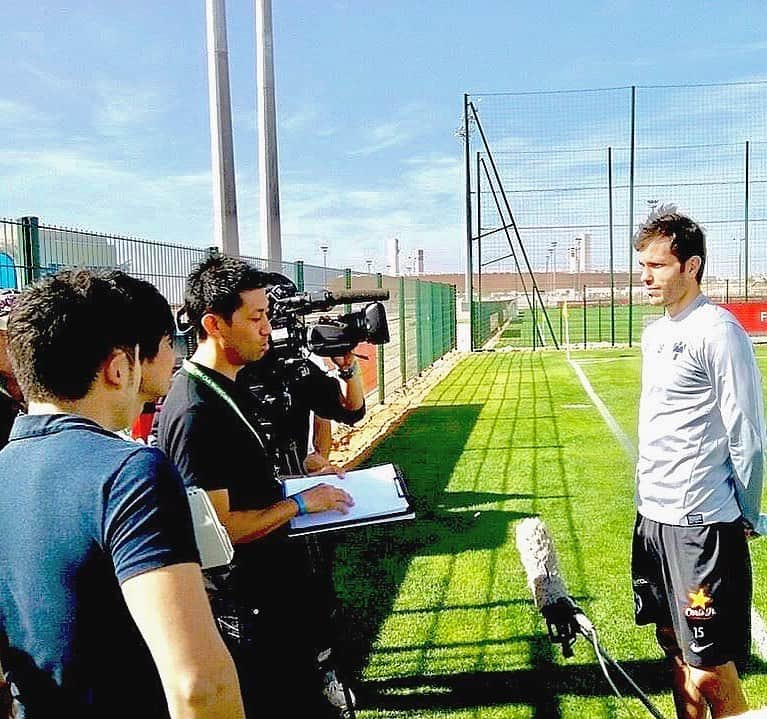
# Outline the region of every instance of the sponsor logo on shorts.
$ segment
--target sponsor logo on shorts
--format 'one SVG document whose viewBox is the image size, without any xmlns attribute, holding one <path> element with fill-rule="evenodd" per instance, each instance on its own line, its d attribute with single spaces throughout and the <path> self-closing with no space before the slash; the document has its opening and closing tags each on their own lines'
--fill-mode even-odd
<svg viewBox="0 0 767 719">
<path fill-rule="evenodd" d="M 711 647 L 714 646 L 714 642 L 710 642 L 703 645 L 699 645 L 695 640 L 688 645 L 691 651 L 696 654 L 700 654 Z"/>
<path fill-rule="evenodd" d="M 694 514 L 688 514 L 687 517 L 688 523 L 690 526 L 701 525 L 703 524 L 703 515 L 698 513 Z"/>
<path fill-rule="evenodd" d="M 687 618 L 703 620 L 711 618 L 716 615 L 716 610 L 713 606 L 713 599 L 709 597 L 705 588 L 701 587 L 694 593 L 689 593 L 690 604 L 684 609 L 684 613 Z"/>
</svg>

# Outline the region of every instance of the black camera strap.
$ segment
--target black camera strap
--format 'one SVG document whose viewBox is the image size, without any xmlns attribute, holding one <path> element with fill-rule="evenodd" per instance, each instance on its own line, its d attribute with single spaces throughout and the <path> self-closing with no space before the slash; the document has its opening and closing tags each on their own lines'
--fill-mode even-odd
<svg viewBox="0 0 767 719">
<path fill-rule="evenodd" d="M 184 358 L 182 365 L 183 369 L 192 377 L 202 382 L 218 395 L 229 406 L 248 428 L 256 438 L 264 452 L 268 452 L 263 440 L 258 431 L 246 417 L 233 399 L 209 376 L 198 368 L 195 364 Z"/>
</svg>

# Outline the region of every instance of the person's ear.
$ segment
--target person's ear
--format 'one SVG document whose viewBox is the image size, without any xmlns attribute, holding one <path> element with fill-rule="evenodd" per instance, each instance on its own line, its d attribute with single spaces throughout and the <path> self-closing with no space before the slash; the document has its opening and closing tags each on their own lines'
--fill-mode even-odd
<svg viewBox="0 0 767 719">
<path fill-rule="evenodd" d="M 201 323 L 203 328 L 208 336 L 217 338 L 220 334 L 219 325 L 221 318 L 213 313 L 207 313 L 202 316 Z"/>
<path fill-rule="evenodd" d="M 692 255 L 687 261 L 685 265 L 685 271 L 689 274 L 694 278 L 697 274 L 702 264 L 702 258 L 697 255 Z"/>
<path fill-rule="evenodd" d="M 122 386 L 130 375 L 131 364 L 127 355 L 124 350 L 114 350 L 105 361 L 102 368 L 103 374 L 107 385 L 114 387 Z"/>
</svg>

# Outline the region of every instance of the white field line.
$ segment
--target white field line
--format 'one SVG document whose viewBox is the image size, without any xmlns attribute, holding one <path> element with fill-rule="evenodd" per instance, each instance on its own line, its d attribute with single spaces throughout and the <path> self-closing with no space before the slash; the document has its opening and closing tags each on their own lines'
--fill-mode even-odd
<svg viewBox="0 0 767 719">
<path fill-rule="evenodd" d="M 568 358 L 570 364 L 588 396 L 629 458 L 635 463 L 637 459 L 637 451 L 630 439 L 619 425 L 604 403 L 595 391 L 582 369 L 576 361 Z M 767 625 L 753 605 L 751 606 L 752 644 L 754 653 L 763 661 L 767 661 Z"/>
<path fill-rule="evenodd" d="M 767 625 L 762 617 L 752 605 L 751 612 L 752 636 L 752 642 L 755 653 L 759 656 L 762 661 L 767 661 Z"/>
<path fill-rule="evenodd" d="M 618 424 L 604 403 L 594 390 L 591 384 L 578 363 L 570 358 L 569 363 L 575 372 L 588 396 L 629 458 L 635 463 L 637 459 L 637 452 L 631 440 L 628 436 Z"/>
</svg>

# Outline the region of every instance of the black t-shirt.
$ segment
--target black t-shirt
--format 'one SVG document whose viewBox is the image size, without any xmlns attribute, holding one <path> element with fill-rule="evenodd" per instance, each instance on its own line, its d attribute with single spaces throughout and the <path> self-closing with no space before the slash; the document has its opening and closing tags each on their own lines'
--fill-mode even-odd
<svg viewBox="0 0 767 719">
<path fill-rule="evenodd" d="M 299 459 L 303 460 L 308 452 L 309 418 L 312 411 L 320 417 L 351 425 L 360 420 L 365 414 L 365 403 L 358 410 L 348 410 L 343 406 L 340 383 L 308 359 L 298 363 L 286 371 L 282 371 L 272 356 L 267 354 L 265 358 L 244 367 L 237 376 L 237 384 L 245 390 L 254 388 L 257 395 L 264 393 L 279 394 L 283 387 L 291 397 L 289 407 L 283 419 L 282 429 L 296 442 Z"/>
<path fill-rule="evenodd" d="M 227 402 L 208 386 L 182 368 L 175 376 L 170 390 L 161 406 L 157 420 L 157 444 L 176 465 L 186 486 L 195 485 L 207 491 L 225 489 L 229 492 L 230 510 L 262 509 L 282 500 L 282 489 L 275 477 L 274 465 L 262 442 Z M 235 562 L 245 575 L 252 579 L 253 585 L 250 589 L 243 585 L 243 591 L 255 591 L 258 577 L 268 576 L 275 572 L 285 573 L 284 563 L 290 561 L 294 551 L 287 537 L 287 524 L 254 542 L 235 544 Z M 254 414 L 248 393 L 241 391 L 228 377 L 195 363 L 198 369 L 216 383 L 237 405 L 246 418 Z"/>
<path fill-rule="evenodd" d="M 259 438 L 226 401 L 207 385 L 181 369 L 174 378 L 171 389 L 162 404 L 158 419 L 158 444 L 174 462 L 187 485 L 195 485 L 205 490 L 228 489 L 231 510 L 260 509 L 281 499 L 280 486 L 274 477 L 273 466 L 264 447 L 264 440 Z M 240 391 L 234 382 L 220 373 L 200 365 L 194 365 L 216 383 L 237 405 L 246 417 L 252 417 L 253 411 L 248 394 Z"/>
</svg>

